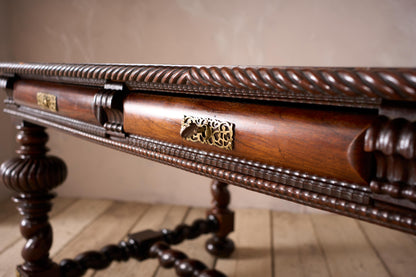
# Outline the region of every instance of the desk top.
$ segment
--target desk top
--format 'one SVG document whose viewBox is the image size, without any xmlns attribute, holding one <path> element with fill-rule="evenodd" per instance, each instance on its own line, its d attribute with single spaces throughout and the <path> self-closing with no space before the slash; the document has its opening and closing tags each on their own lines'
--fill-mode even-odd
<svg viewBox="0 0 416 277">
<path fill-rule="evenodd" d="M 57 129 L 112 148 L 255 191 L 318 208 L 365 220 L 416 234 L 416 104 L 416 69 L 408 68 L 253 67 L 95 64 L 46 64 L 0 63 L 0 87 L 7 93 L 5 112 L 25 121 Z"/>
<path fill-rule="evenodd" d="M 129 90 L 145 90 L 219 97 L 292 102 L 373 108 L 379 106 L 382 100 L 407 101 L 416 101 L 416 68 L 353 68 L 331 67 L 279 67 L 235 66 L 157 65 L 111 64 L 47 64 L 25 63 L 0 63 L 0 77 L 17 75 L 24 78 L 84 85 L 102 86 L 107 82 L 124 83 Z"/>
</svg>

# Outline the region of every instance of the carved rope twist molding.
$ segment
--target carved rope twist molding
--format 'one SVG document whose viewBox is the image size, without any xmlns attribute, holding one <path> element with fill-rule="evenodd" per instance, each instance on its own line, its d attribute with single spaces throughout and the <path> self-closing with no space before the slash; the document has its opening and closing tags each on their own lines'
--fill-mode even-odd
<svg viewBox="0 0 416 277">
<path fill-rule="evenodd" d="M 276 67 L 216 67 L 144 65 L 68 64 L 28 64 L 0 63 L 0 75 L 19 75 L 37 77 L 48 80 L 58 80 L 62 78 L 73 78 L 87 80 L 95 80 L 100 79 L 119 82 L 127 82 L 142 83 L 145 89 L 147 85 L 166 85 L 167 90 L 175 92 L 182 92 L 191 91 L 206 92 L 206 88 L 223 92 L 219 96 L 267 99 L 276 99 L 280 95 L 298 95 L 308 101 L 325 98 L 333 101 L 337 98 L 354 99 L 376 99 L 405 100 L 409 101 L 416 100 L 416 69 L 408 68 L 360 68 Z"/>
</svg>

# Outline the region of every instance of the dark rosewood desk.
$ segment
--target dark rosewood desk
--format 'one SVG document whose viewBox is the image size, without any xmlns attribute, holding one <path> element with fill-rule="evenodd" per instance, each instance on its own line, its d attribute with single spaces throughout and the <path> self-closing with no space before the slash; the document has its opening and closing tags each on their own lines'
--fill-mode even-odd
<svg viewBox="0 0 416 277">
<path fill-rule="evenodd" d="M 6 112 L 19 120 L 17 139 L 19 143 L 18 157 L 4 162 L 1 167 L 2 182 L 17 194 L 13 199 L 23 217 L 20 228 L 27 242 L 22 252 L 25 263 L 17 267 L 21 276 L 81 276 L 87 268 L 103 269 L 115 260 L 158 258 L 163 267 L 174 267 L 179 276 L 224 276 L 218 272 L 169 247 L 208 232 L 213 234 L 206 244 L 207 250 L 214 255 L 226 257 L 234 250 L 234 243 L 226 237 L 233 229 L 234 214 L 228 208 L 230 197 L 227 188 L 229 184 L 403 231 L 416 234 L 416 70 L 405 68 L 331 68 L 227 67 L 92 64 L 16 64 L 2 63 L 0 67 L 0 86 L 5 94 Z M 66 166 L 61 159 L 47 155 L 45 127 L 51 127 L 102 145 L 212 178 L 213 207 L 207 213 L 207 218 L 195 221 L 191 226 L 180 225 L 174 230 L 148 230 L 130 235 L 128 240 L 93 251 L 84 252 L 75 258 L 55 263 L 48 258 L 52 240 L 52 231 L 47 214 L 51 208 L 52 190 L 63 182 L 66 176 Z"/>
</svg>

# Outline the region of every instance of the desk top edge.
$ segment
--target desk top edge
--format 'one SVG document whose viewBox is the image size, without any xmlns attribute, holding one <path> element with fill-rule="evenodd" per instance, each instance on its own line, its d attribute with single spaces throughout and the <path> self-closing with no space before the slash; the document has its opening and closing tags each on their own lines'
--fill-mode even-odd
<svg viewBox="0 0 416 277">
<path fill-rule="evenodd" d="M 416 68 L 346 67 L 317 67 L 223 66 L 175 65 L 103 64 L 28 63 L 0 63 L 0 78 L 7 78 L 11 77 L 96 86 L 101 86 L 110 82 L 123 83 L 131 90 L 163 91 L 175 93 L 232 98 L 251 99 L 269 101 L 281 101 L 361 107 L 377 107 L 383 100 L 392 101 L 416 101 Z"/>
</svg>

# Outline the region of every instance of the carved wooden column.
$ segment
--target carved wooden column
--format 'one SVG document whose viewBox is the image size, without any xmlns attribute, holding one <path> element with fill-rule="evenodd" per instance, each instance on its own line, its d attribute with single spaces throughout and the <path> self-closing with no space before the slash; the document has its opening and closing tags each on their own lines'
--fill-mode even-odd
<svg viewBox="0 0 416 277">
<path fill-rule="evenodd" d="M 208 211 L 208 214 L 211 214 L 215 216 L 219 222 L 219 227 L 215 234 L 211 238 L 207 240 L 206 245 L 206 250 L 210 253 L 216 256 L 221 257 L 226 257 L 230 256 L 233 251 L 235 247 L 233 241 L 226 236 L 234 230 L 234 212 L 228 209 L 228 205 L 230 202 L 230 194 L 227 187 L 229 185 L 223 182 L 214 181 L 211 186 L 211 191 L 213 198 L 213 205 L 212 209 Z"/>
<path fill-rule="evenodd" d="M 20 145 L 17 151 L 19 157 L 5 161 L 1 166 L 0 173 L 5 186 L 18 193 L 18 196 L 12 198 L 17 205 L 17 209 L 23 217 L 21 221 L 20 228 L 21 233 L 27 241 L 22 251 L 22 256 L 24 260 L 24 264 L 17 266 L 17 271 L 20 276 L 59 276 L 59 269 L 57 264 L 53 263 L 49 257 L 49 250 L 52 244 L 52 228 L 48 220 L 48 213 L 52 207 L 51 199 L 55 196 L 50 191 L 64 181 L 67 172 L 65 163 L 59 158 L 52 156 L 46 156 L 47 149 L 45 145 L 48 139 L 45 128 L 27 122 L 23 122 L 17 126 L 17 141 Z"/>
<path fill-rule="evenodd" d="M 373 154 L 376 160 L 375 173 L 371 181 L 370 186 L 373 193 L 372 197 L 375 199 L 401 206 L 409 207 L 414 209 L 416 201 L 416 112 L 414 103 L 392 102 L 384 101 L 379 112 L 379 116 L 367 130 L 365 136 L 364 150 Z"/>
</svg>

